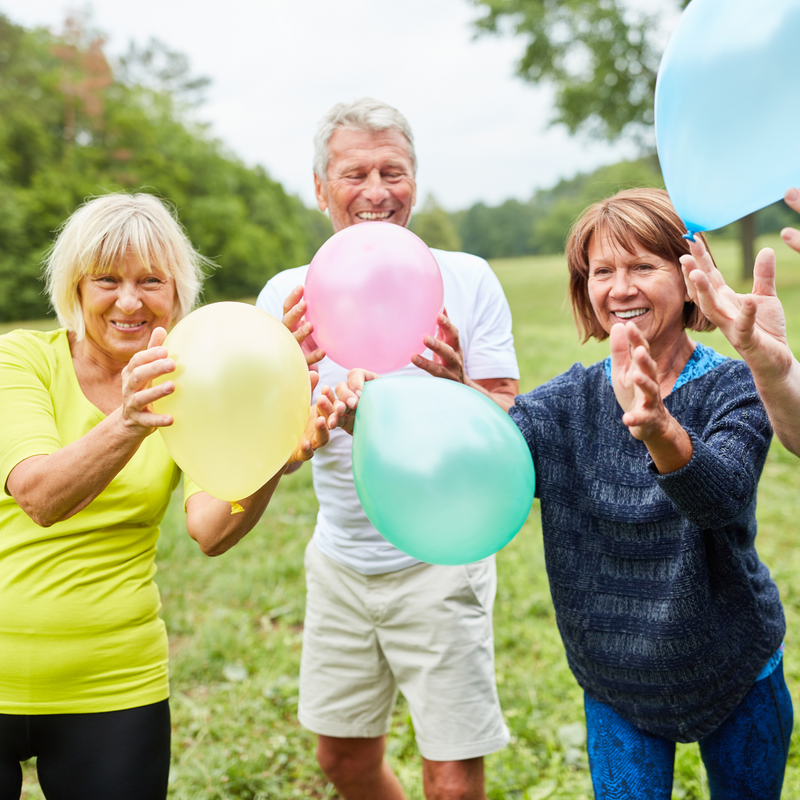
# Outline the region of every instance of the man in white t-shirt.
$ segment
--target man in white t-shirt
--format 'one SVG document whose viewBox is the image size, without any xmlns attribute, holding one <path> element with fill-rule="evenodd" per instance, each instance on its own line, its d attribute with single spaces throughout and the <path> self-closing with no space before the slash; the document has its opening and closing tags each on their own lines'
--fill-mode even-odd
<svg viewBox="0 0 800 800">
<path fill-rule="evenodd" d="M 370 524 L 358 500 L 351 471 L 351 436 L 334 428 L 329 446 L 318 451 L 312 463 L 314 486 L 320 506 L 314 535 L 305 552 L 307 602 L 301 663 L 299 721 L 319 735 L 317 757 L 321 767 L 345 800 L 402 800 L 405 794 L 383 755 L 398 687 L 407 699 L 423 764 L 424 789 L 428 800 L 451 798 L 484 800 L 483 757 L 507 745 L 508 737 L 495 686 L 492 617 L 496 585 L 495 557 L 465 566 L 440 566 L 421 563 L 393 547 Z M 389 105 L 366 98 L 332 108 L 321 122 L 315 140 L 314 178 L 319 209 L 329 212 L 334 230 L 377 219 L 407 227 L 416 197 L 414 140 L 406 119 Z M 496 276 L 484 260 L 467 254 L 432 250 L 443 275 L 446 314 L 440 315 L 438 337 L 425 339 L 427 350 L 398 372 L 458 381 L 484 392 L 507 411 L 518 392 L 518 373 L 508 304 Z M 256 304 L 295 329 L 306 324 L 292 308 L 303 310 L 302 290 L 308 266 L 279 272 L 263 289 Z M 345 379 L 347 370 L 325 357 L 319 362 L 320 384 L 334 386 Z"/>
</svg>

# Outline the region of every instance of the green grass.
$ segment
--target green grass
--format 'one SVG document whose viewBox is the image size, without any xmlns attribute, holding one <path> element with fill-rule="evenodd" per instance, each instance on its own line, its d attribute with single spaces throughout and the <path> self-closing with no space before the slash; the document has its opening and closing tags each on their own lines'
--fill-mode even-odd
<svg viewBox="0 0 800 800">
<path fill-rule="evenodd" d="M 171 643 L 173 750 L 170 799 L 208 799 L 336 798 L 316 765 L 313 737 L 296 722 L 297 686 L 304 606 L 303 550 L 313 530 L 316 508 L 308 466 L 284 480 L 260 525 L 234 549 L 219 559 L 206 559 L 187 535 L 179 495 L 175 497 L 162 527 L 157 574 Z M 498 690 L 512 737 L 511 745 L 486 759 L 488 797 L 528 800 L 592 798 L 582 733 L 583 727 L 582 696 L 566 664 L 552 609 L 544 566 L 538 509 L 535 505 L 525 527 L 498 556 L 498 593 L 494 612 Z M 511 303 L 524 392 L 580 361 L 587 364 L 607 356 L 607 343 L 579 346 L 569 310 L 563 303 L 567 281 L 563 256 L 498 261 L 493 264 Z M 800 490 L 800 463 L 775 443 L 766 466 L 759 497 L 759 552 L 777 580 L 784 600 L 789 627 L 785 665 L 795 703 L 800 707 L 800 645 L 792 636 L 800 621 L 800 551 L 796 545 L 796 522 Z M 406 704 L 399 700 L 389 741 L 389 758 L 410 798 L 422 799 L 420 765 Z M 800 259 L 776 240 L 772 242 L 779 254 L 779 290 L 787 310 L 791 342 L 800 342 Z M 674 799 L 697 800 L 709 797 L 696 745 L 678 746 Z M 794 738 L 783 797 L 800 799 L 800 732 Z M 729 279 L 736 259 L 736 244 L 722 241 L 714 252 Z M 732 349 L 718 333 L 697 337 L 729 355 Z M 30 765 L 23 797 L 40 797 Z"/>
</svg>

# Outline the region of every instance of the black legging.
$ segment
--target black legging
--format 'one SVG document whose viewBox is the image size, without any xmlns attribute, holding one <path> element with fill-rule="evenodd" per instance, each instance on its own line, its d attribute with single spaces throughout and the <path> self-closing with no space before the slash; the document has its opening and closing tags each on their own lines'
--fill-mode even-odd
<svg viewBox="0 0 800 800">
<path fill-rule="evenodd" d="M 168 699 L 155 704 L 124 710 L 97 713 L 37 715 L 0 715 L 0 796 L 3 800 L 20 797 L 22 781 L 21 762 L 36 756 L 40 786 L 47 800 L 162 800 L 167 796 L 170 753 L 170 716 Z"/>
</svg>

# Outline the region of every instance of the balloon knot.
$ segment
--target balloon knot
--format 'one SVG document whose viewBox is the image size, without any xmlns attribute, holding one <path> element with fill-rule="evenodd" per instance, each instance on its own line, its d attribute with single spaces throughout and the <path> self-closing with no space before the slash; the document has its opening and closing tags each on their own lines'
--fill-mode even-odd
<svg viewBox="0 0 800 800">
<path fill-rule="evenodd" d="M 692 242 L 696 241 L 695 240 L 695 232 L 691 231 L 692 230 L 687 230 L 687 232 L 681 237 Z"/>
<path fill-rule="evenodd" d="M 244 509 L 239 503 L 231 501 L 231 515 L 239 513 L 243 513 Z"/>
</svg>

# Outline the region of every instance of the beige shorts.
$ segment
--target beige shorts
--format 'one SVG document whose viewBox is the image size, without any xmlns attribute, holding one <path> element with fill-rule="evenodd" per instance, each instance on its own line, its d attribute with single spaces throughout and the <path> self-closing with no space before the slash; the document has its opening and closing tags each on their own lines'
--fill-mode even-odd
<svg viewBox="0 0 800 800">
<path fill-rule="evenodd" d="M 492 753 L 509 743 L 509 733 L 502 716 L 495 683 L 492 610 L 496 589 L 496 570 L 494 557 L 466 566 L 419 565 L 383 575 L 365 576 L 322 554 L 312 540 L 305 552 L 307 600 L 300 675 L 299 721 L 314 733 L 335 737 L 371 738 L 387 734 L 398 688 L 408 702 L 419 750 L 424 758 L 435 761 L 463 760 Z"/>
</svg>

